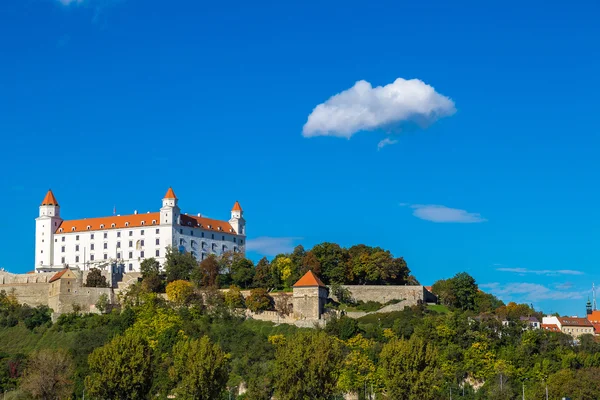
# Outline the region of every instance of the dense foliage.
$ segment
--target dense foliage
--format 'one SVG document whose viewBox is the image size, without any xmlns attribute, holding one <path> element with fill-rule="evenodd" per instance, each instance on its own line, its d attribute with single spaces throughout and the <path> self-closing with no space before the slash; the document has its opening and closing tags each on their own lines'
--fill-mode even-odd
<svg viewBox="0 0 600 400">
<path fill-rule="evenodd" d="M 8 392 L 21 399 L 84 397 L 88 399 L 163 399 L 175 397 L 183 399 L 322 399 L 339 399 L 345 393 L 357 393 L 360 399 L 445 399 L 452 395 L 467 399 L 518 399 L 524 389 L 526 398 L 544 399 L 547 388 L 550 398 L 595 399 L 600 398 L 600 345 L 592 335 L 584 335 L 577 341 L 561 333 L 528 329 L 519 317 L 541 315 L 526 304 L 504 304 L 492 295 L 481 292 L 473 278 L 465 273 L 434 283 L 433 290 L 440 295 L 440 305 L 421 305 L 390 313 L 373 313 L 356 320 L 340 314 L 329 320 L 325 328 L 299 328 L 246 319 L 236 309 L 246 306 L 258 311 L 275 307 L 267 289 L 255 287 L 245 300 L 240 290 L 267 281 L 269 288 L 284 288 L 304 271 L 293 266 L 310 262 L 311 268 L 329 271 L 329 279 L 366 283 L 389 278 L 403 263 L 362 245 L 346 249 L 325 243 L 306 253 L 301 247 L 270 262 L 264 259 L 253 268 L 245 258 L 233 255 L 201 266 L 174 252 L 164 274 L 150 261 L 145 266 L 142 280 L 120 296 L 121 307 L 96 315 L 64 314 L 52 325 L 47 308 L 33 308 L 18 304 L 12 295 L 0 292 L 0 392 Z M 166 283 L 167 300 L 145 282 L 149 278 Z M 342 300 L 349 296 L 338 284 L 332 288 Z M 231 288 L 225 295 L 215 288 L 216 282 Z M 219 275 L 213 280 L 214 263 L 218 265 Z M 380 272 L 364 271 L 365 264 Z M 403 279 L 409 279 L 406 268 Z"/>
</svg>

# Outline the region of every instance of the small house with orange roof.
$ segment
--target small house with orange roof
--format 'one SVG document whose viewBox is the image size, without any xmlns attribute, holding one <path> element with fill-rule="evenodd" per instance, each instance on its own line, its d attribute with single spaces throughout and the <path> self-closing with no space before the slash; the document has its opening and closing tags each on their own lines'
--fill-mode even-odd
<svg viewBox="0 0 600 400">
<path fill-rule="evenodd" d="M 158 211 L 143 213 L 117 214 L 115 206 L 106 204 L 113 212 L 111 216 L 63 220 L 61 213 L 61 208 L 53 191 L 48 190 L 39 208 L 39 215 L 36 219 L 35 266 L 37 272 L 60 272 L 66 265 L 84 270 L 94 267 L 104 268 L 117 265 L 122 266 L 123 272 L 138 272 L 142 261 L 147 258 L 154 258 L 162 264 L 165 260 L 167 247 L 171 247 L 181 252 L 190 252 L 199 262 L 211 254 L 220 255 L 226 252 L 245 253 L 246 225 L 241 204 L 236 201 L 232 207 L 229 220 L 219 220 L 181 212 L 176 194 L 172 188 L 168 189 L 162 200 L 162 207 Z"/>
<path fill-rule="evenodd" d="M 293 285 L 293 311 L 295 318 L 302 319 L 320 319 L 324 312 L 324 308 L 327 301 L 329 291 L 326 285 L 320 280 L 316 274 L 309 270 Z"/>
</svg>

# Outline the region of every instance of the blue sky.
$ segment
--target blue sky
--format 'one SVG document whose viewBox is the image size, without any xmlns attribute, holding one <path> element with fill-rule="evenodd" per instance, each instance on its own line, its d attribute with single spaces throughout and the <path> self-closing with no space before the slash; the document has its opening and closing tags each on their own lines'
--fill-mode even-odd
<svg viewBox="0 0 600 400">
<path fill-rule="evenodd" d="M 156 210 L 168 186 L 175 188 L 183 211 L 226 219 L 235 199 L 244 207 L 253 259 L 295 246 L 330 241 L 347 246 L 359 243 L 381 246 L 406 259 L 416 277 L 426 285 L 464 270 L 472 274 L 483 287 L 506 300 L 524 301 L 548 311 L 582 315 L 593 282 L 599 283 L 597 248 L 600 241 L 599 130 L 597 126 L 600 58 L 598 2 L 531 1 L 403 2 L 304 1 L 300 2 L 219 2 L 131 0 L 17 0 L 0 2 L 0 120 L 3 216 L 0 220 L 0 266 L 19 273 L 33 268 L 34 219 L 46 190 L 51 186 L 61 205 L 64 219 L 110 215 L 115 204 L 119 213 Z"/>
</svg>

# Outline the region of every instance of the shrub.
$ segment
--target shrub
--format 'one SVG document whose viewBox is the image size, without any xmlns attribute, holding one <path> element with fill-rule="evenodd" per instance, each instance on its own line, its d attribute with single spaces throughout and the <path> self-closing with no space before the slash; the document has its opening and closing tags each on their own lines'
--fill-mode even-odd
<svg viewBox="0 0 600 400">
<path fill-rule="evenodd" d="M 257 288 L 252 290 L 250 294 L 246 299 L 246 305 L 251 311 L 255 312 L 259 312 L 271 309 L 273 308 L 274 302 L 273 298 L 269 295 L 266 289 L 261 288 Z"/>
</svg>

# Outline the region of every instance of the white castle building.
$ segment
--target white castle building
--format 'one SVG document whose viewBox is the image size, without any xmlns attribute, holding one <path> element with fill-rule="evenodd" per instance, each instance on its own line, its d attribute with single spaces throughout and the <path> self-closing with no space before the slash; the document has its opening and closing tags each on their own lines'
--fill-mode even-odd
<svg viewBox="0 0 600 400">
<path fill-rule="evenodd" d="M 105 217 L 74 220 L 63 220 L 60 215 L 60 207 L 52 191 L 49 190 L 39 208 L 39 216 L 36 221 L 35 264 L 37 272 L 59 271 L 67 265 L 85 270 L 94 267 L 116 264 L 124 266 L 125 272 L 140 270 L 140 263 L 147 258 L 154 258 L 163 265 L 167 247 L 184 252 L 189 252 L 199 261 L 211 254 L 219 255 L 229 251 L 244 253 L 246 234 L 242 208 L 236 200 L 231 212 L 231 220 L 223 221 L 185 214 L 181 214 L 177 197 L 170 187 L 162 200 L 162 207 L 159 212 L 149 212 L 145 214 L 117 215 Z"/>
</svg>

